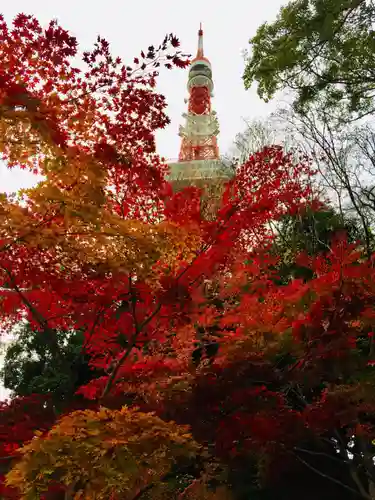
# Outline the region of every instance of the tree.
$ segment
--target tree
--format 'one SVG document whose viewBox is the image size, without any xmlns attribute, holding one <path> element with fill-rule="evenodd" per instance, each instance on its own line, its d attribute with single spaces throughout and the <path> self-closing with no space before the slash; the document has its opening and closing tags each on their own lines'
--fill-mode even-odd
<svg viewBox="0 0 375 500">
<path fill-rule="evenodd" d="M 131 500 L 138 497 L 142 490 L 160 480 L 170 472 L 174 464 L 183 461 L 193 460 L 199 452 L 199 446 L 191 439 L 187 429 L 176 425 L 172 422 L 164 422 L 155 416 L 124 407 L 121 411 L 111 411 L 103 408 L 98 411 L 78 411 L 64 417 L 45 435 L 39 434 L 39 438 L 35 439 L 21 450 L 23 457 L 7 477 L 7 484 L 18 488 L 25 497 L 38 498 L 47 491 L 51 483 L 63 484 L 66 493 L 65 498 L 89 497 L 102 498 L 125 498 Z"/>
<path fill-rule="evenodd" d="M 251 155 L 275 144 L 283 146 L 284 151 L 289 151 L 292 145 L 287 137 L 286 130 L 278 124 L 272 115 L 264 119 L 259 119 L 245 120 L 245 127 L 244 131 L 237 133 L 232 146 L 226 156 L 227 160 L 232 160 L 232 162 L 241 165 L 248 160 Z"/>
<path fill-rule="evenodd" d="M 373 211 L 370 199 L 373 182 L 373 122 L 356 121 L 373 113 L 373 52 L 370 48 L 373 43 L 372 26 L 375 12 L 373 3 L 364 1 L 298 1 L 291 2 L 280 10 L 277 20 L 271 24 L 263 24 L 251 40 L 252 52 L 248 58 L 244 76 L 245 87 L 249 88 L 253 82 L 258 82 L 258 94 L 267 100 L 273 97 L 278 90 L 291 90 L 292 104 L 286 109 L 279 110 L 276 114 L 283 124 L 284 134 L 292 134 L 292 141 L 314 160 L 314 165 L 319 171 L 319 184 L 344 217 L 358 217 L 365 239 L 365 245 L 370 253 L 373 247 Z"/>
<path fill-rule="evenodd" d="M 375 80 L 374 69 L 375 65 L 373 27 L 375 12 L 373 2 L 364 0 L 294 0 L 281 9 L 276 21 L 271 24 L 265 23 L 257 29 L 257 33 L 250 41 L 252 52 L 248 58 L 244 76 L 245 87 L 249 88 L 253 82 L 258 82 L 258 95 L 268 101 L 279 89 L 291 89 L 296 97 L 294 103 L 296 110 L 306 110 L 310 104 L 318 99 L 322 100 L 327 110 L 343 120 L 354 120 L 372 113 L 374 109 L 373 101 Z"/>
<path fill-rule="evenodd" d="M 34 394 L 45 394 L 50 396 L 57 411 L 70 404 L 74 398 L 74 394 L 78 388 L 87 383 L 97 375 L 89 366 L 89 359 L 83 350 L 84 339 L 82 332 L 68 332 L 56 331 L 57 351 L 52 351 L 40 332 L 32 332 L 28 324 L 21 324 L 11 342 L 7 347 L 1 374 L 5 388 L 11 390 L 13 396 L 30 396 Z"/>
<path fill-rule="evenodd" d="M 277 235 L 274 244 L 273 252 L 278 256 L 279 260 L 278 267 L 279 277 L 287 282 L 292 278 L 299 278 L 308 279 L 312 277 L 312 270 L 298 264 L 298 256 L 303 252 L 310 256 L 319 254 L 329 252 L 337 237 L 344 235 L 350 243 L 359 243 L 364 244 L 366 240 L 355 219 L 349 219 L 336 212 L 329 206 L 317 202 L 315 205 L 303 209 L 298 213 L 291 216 L 287 215 L 281 220 L 279 226 L 276 227 Z"/>
<path fill-rule="evenodd" d="M 374 135 L 373 124 L 369 122 L 361 125 L 337 124 L 319 101 L 310 105 L 308 112 L 300 114 L 287 105 L 282 107 L 263 121 L 248 122 L 244 131 L 238 135 L 235 144 L 239 156 L 252 153 L 258 145 L 265 146 L 271 140 L 277 139 L 284 149 L 296 155 L 307 155 L 312 161 L 312 166 L 318 172 L 311 180 L 311 186 L 315 198 L 332 205 L 342 220 L 350 221 L 353 233 L 353 224 L 361 229 L 356 233 L 370 253 L 373 249 L 374 207 L 372 194 L 374 182 Z"/>
<path fill-rule="evenodd" d="M 5 255 L 14 242 L 22 242 L 23 259 L 27 261 L 36 255 L 36 249 L 43 251 L 45 267 L 58 269 L 73 269 L 80 257 L 80 266 L 84 273 L 95 267 L 105 273 L 114 266 L 135 269 L 141 247 L 149 259 L 148 265 L 137 269 L 139 275 L 149 271 L 166 250 L 169 255 L 173 254 L 172 247 L 166 249 L 174 233 L 173 228 L 165 224 L 155 225 L 150 233 L 144 221 L 157 215 L 166 187 L 164 176 L 166 169 L 155 153 L 154 131 L 168 123 L 164 98 L 154 91 L 158 65 L 186 67 L 187 62 L 175 48 L 180 42 L 172 35 L 168 35 L 159 47 L 150 46 L 148 51 L 135 60 L 132 68 L 110 54 L 108 43 L 99 37 L 94 49 L 82 55 L 86 70 L 82 71 L 72 66 L 72 60 L 77 54 L 77 41 L 53 21 L 45 31 L 32 16 L 19 15 L 9 29 L 2 19 L 0 32 L 2 65 L 0 122 L 2 135 L 1 152 L 9 167 L 16 165 L 38 172 L 46 178 L 38 186 L 23 193 L 24 203 L 2 196 L 0 210 L 4 224 L 0 232 L 2 243 L 4 285 L 12 279 Z M 182 233 L 177 239 L 181 245 Z"/>
<path fill-rule="evenodd" d="M 180 268 L 160 268 L 158 286 L 129 277 L 121 282 L 121 301 L 117 301 L 97 330 L 89 329 L 90 364 L 98 370 L 108 366 L 108 374 L 92 381 L 78 391 L 88 397 L 117 404 L 119 394 L 130 393 L 123 382 L 132 375 L 136 377 L 139 372 L 156 371 L 162 374 L 167 370 L 171 376 L 174 370 L 180 370 L 179 360 L 169 359 L 158 359 L 157 355 L 151 356 L 153 345 L 167 346 L 171 330 L 182 328 L 191 322 L 191 318 L 201 314 L 199 295 L 202 284 L 227 268 L 239 252 L 243 251 L 251 244 L 259 244 L 259 238 L 266 244 L 271 236 L 265 223 L 271 218 L 278 218 L 290 208 L 297 207 L 309 189 L 299 185 L 295 178 L 307 171 L 307 165 L 294 165 L 290 156 L 284 156 L 280 148 L 268 148 L 244 165 L 234 180 L 228 185 L 217 221 L 208 222 L 199 218 L 199 206 L 195 191 L 191 189 L 173 196 L 165 206 L 165 215 L 168 219 L 190 227 L 195 231 L 199 228 L 202 235 L 201 249 L 189 263 L 181 261 Z M 80 315 L 93 309 L 92 301 L 103 300 L 98 292 L 93 296 L 90 289 L 83 286 L 81 291 L 86 301 L 80 300 Z M 117 343 L 108 344 L 109 333 L 116 334 Z M 126 328 L 127 335 L 118 336 L 118 328 Z M 49 298 L 52 290 L 48 287 L 43 291 Z M 77 293 L 70 280 L 68 290 Z M 106 336 L 107 345 L 103 343 L 103 332 Z M 198 292 L 196 306 L 193 298 Z M 190 343 L 186 346 L 188 351 L 193 347 Z M 113 305 L 113 291 L 109 298 Z M 278 193 L 278 197 L 271 197 L 272 193 Z M 63 300 L 63 295 L 59 300 L 60 307 Z M 8 288 L 3 291 L 8 296 Z M 103 323 L 108 318 L 108 324 Z M 39 293 L 43 290 L 40 286 Z"/>
<path fill-rule="evenodd" d="M 172 34 L 167 36 L 159 47 L 150 46 L 147 52 L 134 59 L 134 67 L 124 65 L 120 59 L 111 56 L 107 42 L 99 37 L 93 51 L 83 54 L 85 72 L 72 66 L 72 60 L 77 54 L 77 41 L 54 21 L 44 30 L 35 18 L 20 14 L 9 28 L 2 17 L 0 22 L 1 56 L 0 79 L 0 147 L 3 158 L 10 168 L 17 165 L 43 175 L 44 179 L 37 187 L 26 191 L 15 197 L 2 195 L 0 202 L 1 221 L 0 240 L 1 324 L 6 328 L 27 318 L 32 345 L 39 350 L 42 339 L 47 347 L 44 354 L 50 356 L 50 365 L 61 365 L 61 332 L 83 331 L 85 345 L 98 330 L 110 344 L 105 328 L 111 325 L 112 337 L 119 339 L 118 349 L 125 346 L 120 327 L 128 329 L 120 315 L 133 296 L 120 287 L 147 275 L 151 287 L 153 270 L 160 260 L 173 266 L 173 255 L 187 257 L 182 230 L 176 224 L 160 221 L 159 212 L 168 186 L 164 180 L 166 168 L 155 153 L 154 131 L 167 124 L 164 98 L 154 91 L 158 68 L 163 65 L 185 67 L 188 61 L 177 49 L 179 42 Z M 186 237 L 190 247 L 192 235 L 190 230 Z M 96 305 L 86 300 L 90 297 L 96 297 Z M 36 420 L 30 426 L 42 427 Z"/>
<path fill-rule="evenodd" d="M 303 152 L 313 159 L 313 163 L 318 172 L 319 187 L 337 208 L 342 217 L 352 219 L 357 219 L 360 226 L 364 242 L 369 253 L 373 248 L 373 240 L 374 214 L 371 193 L 374 182 L 373 159 L 373 147 L 374 131 L 371 122 L 359 126 L 339 125 L 333 121 L 329 113 L 318 104 L 310 106 L 308 113 L 300 114 L 290 109 L 278 110 L 278 116 L 284 123 L 287 131 L 294 130 L 295 140 L 298 141 Z"/>
<path fill-rule="evenodd" d="M 146 276 L 151 282 L 154 269 L 160 259 L 173 265 L 173 255 L 187 256 L 198 241 L 173 222 L 156 220 L 155 213 L 160 208 L 167 185 L 163 178 L 166 168 L 156 155 L 153 131 L 169 122 L 163 111 L 164 99 L 154 91 L 157 67 L 165 62 L 184 67 L 187 63 L 172 49 L 180 44 L 173 35 L 168 35 L 158 49 L 150 46 L 147 53 L 134 60 L 135 70 L 111 56 L 107 42 L 99 38 L 93 52 L 82 55 L 88 71 L 84 73 L 71 65 L 71 58 L 77 54 L 77 41 L 54 22 L 44 31 L 32 16 L 18 15 L 11 30 L 3 21 L 1 27 L 3 72 L 1 102 L 3 132 L 2 151 L 9 167 L 16 164 L 36 168 L 46 179 L 19 199 L 3 196 L 1 209 L 3 225 L 0 230 L 2 243 L 0 259 L 2 294 L 2 321 L 6 324 L 17 323 L 25 313 L 32 330 L 41 334 L 52 352 L 58 351 L 57 331 L 84 330 L 87 336 L 111 323 L 113 312 L 118 318 L 122 303 L 130 303 L 131 291 L 119 290 L 123 283 Z M 118 337 L 127 325 L 118 328 L 111 336 Z M 95 303 L 84 302 L 95 291 Z M 24 65 L 21 54 L 28 54 Z"/>
</svg>

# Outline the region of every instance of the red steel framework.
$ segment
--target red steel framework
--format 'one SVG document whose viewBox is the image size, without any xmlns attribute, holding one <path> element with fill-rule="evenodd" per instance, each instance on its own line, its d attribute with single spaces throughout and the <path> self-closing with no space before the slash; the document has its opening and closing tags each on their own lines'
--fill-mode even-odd
<svg viewBox="0 0 375 500">
<path fill-rule="evenodd" d="M 198 34 L 198 48 L 196 57 L 192 60 L 189 72 L 188 87 L 189 92 L 188 111 L 186 125 L 180 134 L 182 138 L 179 156 L 179 162 L 184 162 L 196 160 L 215 160 L 219 159 L 219 153 L 216 135 L 218 131 L 216 115 L 212 112 L 211 105 L 211 95 L 213 87 L 212 74 L 210 61 L 204 56 L 203 49 L 203 31 L 201 25 Z"/>
</svg>

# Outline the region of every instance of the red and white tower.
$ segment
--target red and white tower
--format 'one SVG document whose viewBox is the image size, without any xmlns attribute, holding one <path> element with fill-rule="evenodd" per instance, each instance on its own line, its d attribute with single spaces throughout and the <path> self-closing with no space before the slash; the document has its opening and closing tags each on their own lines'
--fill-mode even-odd
<svg viewBox="0 0 375 500">
<path fill-rule="evenodd" d="M 177 162 L 169 163 L 170 171 L 169 178 L 175 192 L 188 186 L 196 186 L 204 189 L 204 193 L 201 200 L 201 206 L 204 217 L 215 218 L 216 208 L 224 186 L 224 182 L 230 179 L 232 172 L 220 159 L 217 143 L 217 136 L 219 132 L 219 125 L 216 114 L 211 107 L 211 100 L 213 87 L 211 63 L 203 54 L 203 32 L 201 24 L 198 33 L 198 51 L 190 66 L 187 86 L 189 94 L 188 103 L 188 112 L 182 115 L 185 120 L 185 125 L 181 126 L 179 133 L 181 140 L 180 154 Z"/>
<path fill-rule="evenodd" d="M 179 157 L 179 162 L 198 160 L 212 160 L 219 159 L 219 153 L 217 143 L 217 136 L 219 132 L 219 127 L 216 114 L 211 108 L 211 100 L 213 89 L 212 70 L 210 61 L 204 56 L 203 45 L 203 32 L 201 24 L 198 34 L 198 48 L 196 57 L 192 60 L 189 72 L 187 87 L 189 93 L 188 106 L 188 113 L 183 115 L 185 119 L 185 126 L 180 126 L 179 134 L 182 139 Z"/>
<path fill-rule="evenodd" d="M 217 139 L 219 132 L 219 126 L 216 112 L 212 110 L 211 103 L 213 84 L 211 62 L 204 56 L 203 45 L 203 32 L 201 25 L 198 34 L 198 48 L 196 56 L 192 61 L 189 68 L 187 88 L 190 96 L 184 101 L 188 103 L 188 112 L 183 114 L 186 123 L 180 127 L 179 132 L 181 139 L 181 146 L 178 161 L 169 164 L 170 170 L 169 178 L 172 183 L 174 190 L 179 190 L 189 185 L 193 185 L 204 188 L 206 193 L 206 200 L 213 197 L 215 193 L 220 191 L 224 181 L 231 177 L 231 173 L 220 160 Z"/>
</svg>

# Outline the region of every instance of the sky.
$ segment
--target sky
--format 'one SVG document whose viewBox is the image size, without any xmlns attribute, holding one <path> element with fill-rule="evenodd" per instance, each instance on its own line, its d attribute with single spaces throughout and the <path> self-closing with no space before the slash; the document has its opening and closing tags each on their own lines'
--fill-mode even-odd
<svg viewBox="0 0 375 500">
<path fill-rule="evenodd" d="M 106 0 L 100 2 L 96 0 L 14 0 L 1 3 L 0 12 L 8 23 L 19 13 L 33 14 L 45 26 L 52 19 L 57 19 L 61 26 L 77 38 L 81 51 L 91 49 L 98 35 L 106 39 L 111 45 L 113 54 L 129 62 L 150 45 L 160 45 L 166 33 L 174 33 L 181 40 L 181 50 L 185 53 L 195 55 L 197 47 L 197 33 L 201 21 L 204 29 L 204 53 L 211 61 L 215 86 L 212 104 L 217 113 L 220 125 L 219 146 L 221 155 L 229 151 L 236 134 L 244 129 L 244 119 L 265 116 L 275 110 L 275 103 L 265 103 L 260 100 L 255 89 L 245 91 L 242 80 L 244 66 L 243 51 L 249 48 L 248 41 L 264 21 L 272 22 L 286 0 L 247 1 L 243 0 L 193 0 L 182 2 L 167 0 L 154 1 L 150 0 Z M 160 155 L 168 159 L 178 158 L 180 140 L 178 133 L 179 125 L 183 123 L 181 115 L 188 108 L 184 100 L 188 96 L 186 88 L 187 80 L 187 70 L 175 69 L 171 71 L 163 70 L 160 75 L 157 90 L 165 95 L 168 104 L 167 113 L 172 123 L 157 135 L 157 148 Z M 4 164 L 0 164 L 0 191 L 11 192 L 33 185 L 36 181 L 35 176 L 24 171 L 7 169 Z M 0 386 L 0 400 L 6 395 Z"/>
</svg>

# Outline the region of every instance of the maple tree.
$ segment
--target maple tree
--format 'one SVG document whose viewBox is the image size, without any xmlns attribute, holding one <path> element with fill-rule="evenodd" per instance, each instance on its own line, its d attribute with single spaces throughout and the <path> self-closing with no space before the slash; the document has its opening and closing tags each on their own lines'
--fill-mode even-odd
<svg viewBox="0 0 375 500">
<path fill-rule="evenodd" d="M 192 234 L 184 234 L 184 229 L 166 221 L 149 224 L 148 219 L 154 219 L 168 185 L 162 178 L 166 169 L 155 153 L 153 131 L 169 122 L 163 111 L 164 99 L 154 91 L 157 66 L 166 61 L 184 68 L 186 60 L 179 58 L 180 51 L 166 53 L 169 45 L 177 47 L 180 42 L 172 35 L 167 36 L 158 49 L 150 47 L 147 54 L 141 53 L 143 62 L 136 58 L 134 70 L 109 54 L 108 43 L 99 38 L 93 52 L 84 54 L 83 59 L 88 67 L 86 73 L 71 66 L 71 58 L 77 54 L 76 40 L 54 22 L 44 31 L 32 16 L 19 15 L 11 31 L 3 20 L 1 25 L 2 75 L 1 112 L 3 129 L 2 154 L 9 167 L 16 165 L 37 169 L 45 178 L 37 187 L 22 193 L 19 200 L 3 195 L 1 209 L 2 319 L 10 324 L 18 321 L 24 313 L 31 326 L 43 331 L 52 350 L 56 345 L 55 329 L 79 329 L 81 316 L 86 331 L 90 320 L 93 328 L 104 319 L 107 308 L 114 307 L 128 293 L 123 290 L 117 302 L 114 296 L 116 287 L 122 287 L 121 280 L 128 281 L 128 274 L 136 272 L 138 280 L 146 273 L 151 280 L 154 265 L 161 259 L 173 261 L 173 255 L 187 256 L 196 243 Z M 91 320 L 84 314 L 82 302 L 94 291 L 97 303 L 86 304 Z M 117 271 L 114 280 L 108 277 L 112 271 Z M 76 308 L 76 319 L 71 315 Z M 59 135 L 54 137 L 57 126 Z"/>
<path fill-rule="evenodd" d="M 102 409 L 98 411 L 78 411 L 64 417 L 45 435 L 32 441 L 21 449 L 22 459 L 7 476 L 7 483 L 18 487 L 25 497 L 39 498 L 53 481 L 63 484 L 73 498 L 111 498 L 113 495 L 131 499 L 150 483 L 162 478 L 170 469 L 174 462 L 182 458 L 192 459 L 199 452 L 199 447 L 183 427 L 177 426 L 171 422 L 167 423 L 155 416 L 124 407 L 121 411 Z"/>
</svg>

